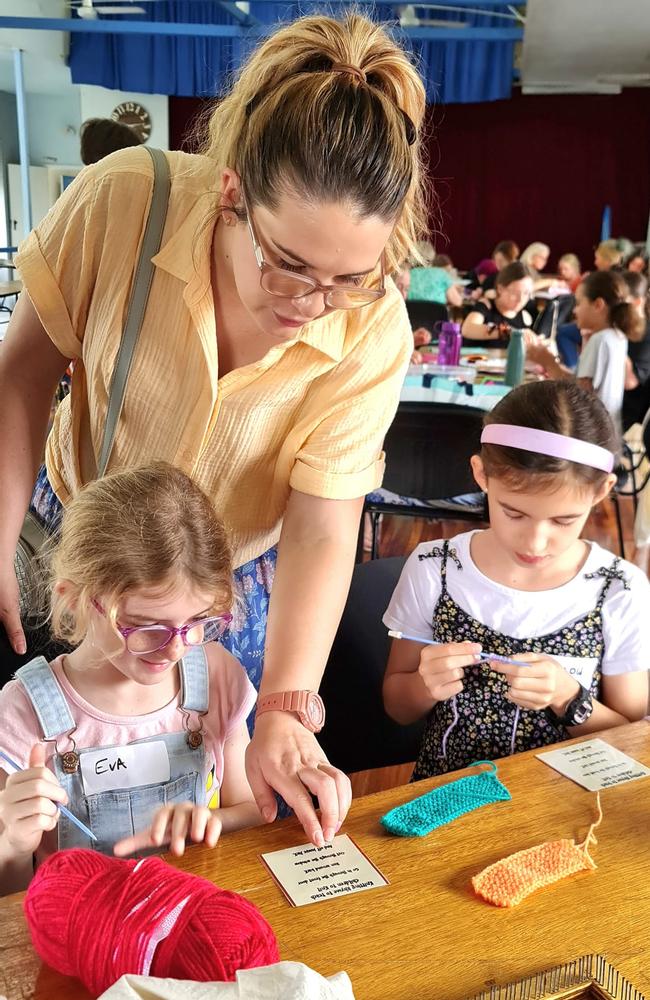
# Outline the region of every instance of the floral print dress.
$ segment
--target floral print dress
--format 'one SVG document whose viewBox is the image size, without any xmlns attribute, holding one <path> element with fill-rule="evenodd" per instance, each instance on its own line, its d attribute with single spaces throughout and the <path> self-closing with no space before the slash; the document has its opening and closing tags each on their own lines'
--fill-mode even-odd
<svg viewBox="0 0 650 1000">
<path fill-rule="evenodd" d="M 568 733 L 551 712 L 519 709 L 505 698 L 508 688 L 507 679 L 483 663 L 465 668 L 462 692 L 455 697 L 459 720 L 448 733 L 443 754 L 443 740 L 454 720 L 453 699 L 437 703 L 430 713 L 412 779 L 416 780 L 466 767 L 477 760 L 491 760 L 517 753 L 568 739 Z M 433 611 L 432 638 L 441 643 L 470 641 L 480 643 L 484 650 L 510 657 L 526 652 L 543 653 L 550 657 L 563 656 L 596 658 L 598 662 L 590 687 L 592 698 L 599 695 L 604 644 L 602 607 L 612 582 L 618 578 L 628 590 L 629 585 L 616 557 L 611 565 L 584 576 L 588 578 L 602 577 L 604 581 L 595 608 L 556 632 L 529 639 L 519 639 L 497 632 L 466 613 L 451 597 L 447 588 L 447 563 L 450 558 L 459 570 L 463 568 L 456 552 L 446 541 L 441 548 L 436 546 L 418 559 L 436 558 L 441 560 L 441 592 Z"/>
</svg>

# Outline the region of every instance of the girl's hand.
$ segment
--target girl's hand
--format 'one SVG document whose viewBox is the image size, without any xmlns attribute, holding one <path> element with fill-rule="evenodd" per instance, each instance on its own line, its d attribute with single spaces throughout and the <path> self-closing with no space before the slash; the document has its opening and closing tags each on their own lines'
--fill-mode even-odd
<svg viewBox="0 0 650 1000">
<path fill-rule="evenodd" d="M 533 710 L 542 710 L 549 707 L 559 715 L 563 714 L 568 703 L 579 693 L 580 683 L 570 676 L 557 660 L 538 653 L 516 654 L 516 659 L 525 665 L 519 667 L 490 660 L 490 668 L 507 678 L 509 685 L 508 700 L 522 708 Z"/>
<path fill-rule="evenodd" d="M 54 774 L 45 766 L 46 750 L 41 742 L 31 748 L 28 769 L 8 775 L 4 789 L 0 793 L 0 826 L 3 830 L 2 837 L 15 855 L 32 855 L 40 844 L 44 832 L 56 828 L 59 814 L 57 803 L 66 804 L 69 798 Z"/>
<path fill-rule="evenodd" d="M 526 358 L 531 362 L 539 365 L 546 370 L 557 362 L 555 356 L 548 346 L 546 341 L 539 337 L 538 343 L 526 343 Z"/>
<path fill-rule="evenodd" d="M 249 784 L 265 822 L 272 822 L 277 816 L 277 806 L 274 791 L 278 792 L 295 813 L 311 842 L 318 847 L 332 840 L 342 823 L 350 807 L 352 796 L 349 778 L 340 770 L 330 765 L 314 734 L 308 731 L 296 717 L 286 712 L 273 711 L 261 715 L 256 721 L 253 737 L 246 751 L 246 770 Z M 321 812 L 320 823 L 312 802 L 312 795 L 317 797 Z"/>
<path fill-rule="evenodd" d="M 461 692 L 463 688 L 464 667 L 477 663 L 482 648 L 480 644 L 468 642 L 425 646 L 421 652 L 418 672 L 430 696 L 437 702 L 445 701 Z"/>
<path fill-rule="evenodd" d="M 170 845 L 170 853 L 180 857 L 184 854 L 188 836 L 195 843 L 204 843 L 209 847 L 215 847 L 222 831 L 222 822 L 218 812 L 203 806 L 196 806 L 189 801 L 172 806 L 163 806 L 156 814 L 149 829 L 118 841 L 113 848 L 114 855 L 121 857 L 130 855 L 140 850 Z"/>
</svg>

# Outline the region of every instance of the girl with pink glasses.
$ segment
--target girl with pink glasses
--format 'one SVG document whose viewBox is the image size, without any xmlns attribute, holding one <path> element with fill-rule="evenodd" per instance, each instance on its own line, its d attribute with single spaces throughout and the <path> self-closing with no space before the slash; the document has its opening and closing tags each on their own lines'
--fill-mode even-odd
<svg viewBox="0 0 650 1000">
<path fill-rule="evenodd" d="M 51 564 L 51 623 L 54 634 L 70 645 L 70 651 L 49 663 L 39 656 L 23 666 L 1 692 L 0 789 L 0 893 L 25 888 L 36 862 L 54 850 L 78 846 L 121 855 L 169 845 L 174 854 L 183 854 L 186 839 L 214 846 L 221 833 L 262 822 L 245 775 L 244 756 L 249 739 L 245 722 L 257 695 L 242 666 L 218 643 L 232 620 L 231 558 L 225 530 L 206 495 L 183 473 L 165 463 L 114 474 L 83 489 L 67 509 Z M 23 770 L 7 765 L 7 757 Z"/>
</svg>

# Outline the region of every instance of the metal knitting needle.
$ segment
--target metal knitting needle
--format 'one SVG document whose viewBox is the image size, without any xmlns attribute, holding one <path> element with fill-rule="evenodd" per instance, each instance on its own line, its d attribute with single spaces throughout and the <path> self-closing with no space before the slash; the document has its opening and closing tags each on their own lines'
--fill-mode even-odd
<svg viewBox="0 0 650 1000">
<path fill-rule="evenodd" d="M 64 806 L 58 803 L 55 803 L 60 812 L 62 813 L 87 836 L 93 840 L 97 841 L 97 838 L 91 830 L 87 827 L 71 812 Z M 0 757 L 11 767 L 17 772 L 25 770 L 4 752 L 0 749 Z"/>
<path fill-rule="evenodd" d="M 406 639 L 428 645 L 443 645 L 440 642 L 404 633 L 400 631 L 388 629 L 388 635 L 397 639 Z M 518 666 L 527 666 L 520 661 L 516 661 L 497 654 L 483 652 L 477 655 L 480 660 L 485 662 L 492 661 Z"/>
</svg>

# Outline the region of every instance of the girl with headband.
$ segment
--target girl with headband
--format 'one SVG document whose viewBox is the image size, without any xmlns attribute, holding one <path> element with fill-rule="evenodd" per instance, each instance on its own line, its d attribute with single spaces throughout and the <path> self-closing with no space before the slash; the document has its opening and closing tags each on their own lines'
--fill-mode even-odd
<svg viewBox="0 0 650 1000">
<path fill-rule="evenodd" d="M 524 384 L 505 397 L 486 418 L 479 453 L 471 458 L 474 477 L 489 500 L 490 527 L 419 545 L 407 562 L 383 619 L 388 628 L 410 637 L 393 640 L 383 690 L 387 714 L 405 725 L 426 717 L 426 728 L 413 779 L 466 767 L 475 760 L 496 758 L 641 719 L 647 712 L 650 585 L 645 575 L 630 563 L 580 537 L 592 508 L 607 496 L 614 483 L 616 435 L 604 407 L 595 396 L 571 381 Z"/>
<path fill-rule="evenodd" d="M 276 791 L 292 806 L 314 844 L 331 838 L 345 816 L 351 796 L 348 778 L 329 764 L 315 736 L 324 719 L 317 692 L 349 588 L 364 495 L 381 485 L 384 467 L 382 442 L 395 411 L 414 341 L 403 300 L 390 277 L 412 253 L 426 226 L 419 132 L 425 109 L 425 88 L 409 57 L 379 25 L 353 12 L 338 19 L 317 15 L 296 20 L 262 41 L 238 72 L 231 91 L 215 104 L 201 155 L 166 152 L 171 184 L 161 249 L 153 258 L 153 282 L 129 378 L 108 472 L 162 458 L 196 478 L 224 519 L 232 544 L 239 612 L 226 641 L 261 695 L 246 768 L 258 804 L 267 822 L 276 818 Z M 0 357 L 0 491 L 4 502 L 0 540 L 0 616 L 16 654 L 26 652 L 12 559 L 27 505 L 54 532 L 63 508 L 96 474 L 114 365 L 153 186 L 152 163 L 145 148 L 120 151 L 83 171 L 21 247 L 18 261 L 25 290 L 10 322 Z M 71 395 L 60 405 L 47 445 L 45 467 L 39 467 L 55 385 L 74 357 Z"/>
</svg>

